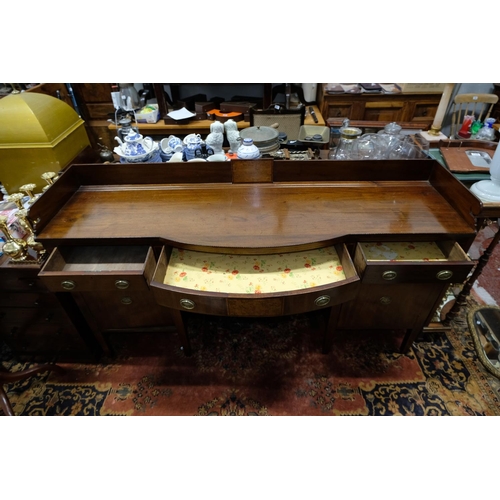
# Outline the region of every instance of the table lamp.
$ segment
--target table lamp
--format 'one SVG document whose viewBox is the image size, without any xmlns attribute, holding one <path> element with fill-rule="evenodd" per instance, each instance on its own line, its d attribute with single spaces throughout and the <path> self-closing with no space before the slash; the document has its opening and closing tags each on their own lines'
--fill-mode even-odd
<svg viewBox="0 0 500 500">
<path fill-rule="evenodd" d="M 435 115 L 433 123 L 429 131 L 422 131 L 418 133 L 431 143 L 436 143 L 440 141 L 449 138 L 441 132 L 442 125 L 455 85 L 454 83 L 446 83 L 443 92 L 442 96 Z"/>
<path fill-rule="evenodd" d="M 497 146 L 490 165 L 490 180 L 482 180 L 472 185 L 470 189 L 478 198 L 487 203 L 500 203 L 500 146 Z"/>
</svg>

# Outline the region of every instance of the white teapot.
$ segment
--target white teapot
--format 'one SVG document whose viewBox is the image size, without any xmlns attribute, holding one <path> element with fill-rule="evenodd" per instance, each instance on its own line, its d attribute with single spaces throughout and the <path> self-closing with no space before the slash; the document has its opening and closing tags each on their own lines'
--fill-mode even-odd
<svg viewBox="0 0 500 500">
<path fill-rule="evenodd" d="M 150 137 L 144 137 L 140 134 L 134 130 L 130 130 L 130 132 L 125 136 L 123 141 L 118 137 L 114 137 L 120 144 L 119 150 L 121 151 L 121 156 L 126 156 L 128 157 L 135 156 L 135 157 L 149 154 L 154 148 L 154 140 Z M 116 153 L 120 154 L 119 152 Z"/>
</svg>

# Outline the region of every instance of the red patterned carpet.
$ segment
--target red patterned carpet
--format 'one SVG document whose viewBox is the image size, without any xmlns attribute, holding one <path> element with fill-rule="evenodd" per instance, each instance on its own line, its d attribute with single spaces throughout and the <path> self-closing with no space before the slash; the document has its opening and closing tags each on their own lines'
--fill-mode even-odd
<svg viewBox="0 0 500 500">
<path fill-rule="evenodd" d="M 326 356 L 320 352 L 321 317 L 317 315 L 294 316 L 279 321 L 272 319 L 257 320 L 233 319 L 191 315 L 188 320 L 188 330 L 192 341 L 193 355 L 186 358 L 180 349 L 177 334 L 115 334 L 109 338 L 116 355 L 97 364 L 61 364 L 67 371 L 63 374 L 44 374 L 8 387 L 8 394 L 16 415 L 200 415 L 204 416 L 245 415 L 267 416 L 298 415 L 500 415 L 500 381 L 487 373 L 477 359 L 464 317 L 458 318 L 451 333 L 435 333 L 417 342 L 407 355 L 397 353 L 400 337 L 399 332 L 339 332 L 331 353 Z M 4 353 L 4 366 L 13 372 L 28 366 L 8 359 L 8 353 Z"/>
</svg>

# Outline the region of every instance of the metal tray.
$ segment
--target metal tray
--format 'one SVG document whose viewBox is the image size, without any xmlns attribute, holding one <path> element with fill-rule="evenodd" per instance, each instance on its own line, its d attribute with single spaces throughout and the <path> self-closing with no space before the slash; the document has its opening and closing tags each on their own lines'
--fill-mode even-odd
<svg viewBox="0 0 500 500">
<path fill-rule="evenodd" d="M 491 163 L 491 158 L 489 154 L 483 151 L 473 150 L 467 150 L 466 153 L 467 156 L 473 165 L 477 167 L 489 168 Z"/>
</svg>

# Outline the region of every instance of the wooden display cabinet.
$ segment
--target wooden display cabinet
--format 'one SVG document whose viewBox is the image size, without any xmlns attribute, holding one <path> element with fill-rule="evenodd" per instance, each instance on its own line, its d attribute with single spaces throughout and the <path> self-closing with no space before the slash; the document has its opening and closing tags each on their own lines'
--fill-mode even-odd
<svg viewBox="0 0 500 500">
<path fill-rule="evenodd" d="M 432 125 L 441 97 L 440 93 L 426 94 L 422 93 L 414 94 L 405 93 L 395 94 L 375 94 L 367 93 L 351 94 L 347 93 L 329 94 L 325 91 L 326 84 L 322 84 L 318 92 L 318 105 L 323 118 L 332 125 L 341 125 L 343 119 L 347 118 L 352 121 L 358 126 L 362 126 L 364 122 L 382 122 L 387 123 L 391 122 L 404 123 L 407 128 L 411 127 L 426 130 Z"/>
</svg>

